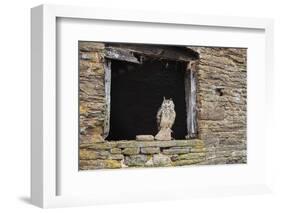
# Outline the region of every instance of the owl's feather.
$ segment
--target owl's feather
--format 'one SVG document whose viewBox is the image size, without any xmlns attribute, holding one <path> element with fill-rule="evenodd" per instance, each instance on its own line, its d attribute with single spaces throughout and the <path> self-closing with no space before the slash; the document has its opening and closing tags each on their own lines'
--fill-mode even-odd
<svg viewBox="0 0 281 213">
<path fill-rule="evenodd" d="M 158 130 L 160 130 L 160 126 L 161 118 L 162 111 L 161 106 L 158 110 L 156 118 L 157 118 L 157 122 Z"/>
</svg>

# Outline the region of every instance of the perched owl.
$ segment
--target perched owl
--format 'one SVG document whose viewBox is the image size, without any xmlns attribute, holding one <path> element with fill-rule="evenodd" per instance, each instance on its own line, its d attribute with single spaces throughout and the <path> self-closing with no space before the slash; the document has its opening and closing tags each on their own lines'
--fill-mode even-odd
<svg viewBox="0 0 281 213">
<path fill-rule="evenodd" d="M 157 123 L 159 132 L 158 133 L 155 137 L 155 139 L 160 140 L 171 140 L 171 134 L 172 130 L 171 129 L 173 125 L 175 120 L 176 114 L 174 107 L 175 107 L 174 103 L 172 99 L 165 99 L 165 97 L 164 96 L 162 104 L 160 108 L 157 113 Z"/>
</svg>

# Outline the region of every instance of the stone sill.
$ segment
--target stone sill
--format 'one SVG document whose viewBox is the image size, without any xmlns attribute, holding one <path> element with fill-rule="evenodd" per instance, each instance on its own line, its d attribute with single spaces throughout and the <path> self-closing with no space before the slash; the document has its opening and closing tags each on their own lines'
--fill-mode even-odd
<svg viewBox="0 0 281 213">
<path fill-rule="evenodd" d="M 80 170 L 97 169 L 112 169 L 132 167 L 155 167 L 178 166 L 202 163 L 205 159 L 206 148 L 202 140 L 196 139 L 191 139 L 189 140 L 153 141 L 138 141 L 134 140 L 124 141 L 109 141 L 94 143 L 80 144 L 80 164 L 79 166 Z"/>
<path fill-rule="evenodd" d="M 81 143 L 80 146 L 81 149 L 95 149 L 97 150 L 102 149 L 123 148 L 133 148 L 154 147 L 164 148 L 177 147 L 188 147 L 192 148 L 199 147 L 204 147 L 204 143 L 202 140 L 196 139 L 189 139 L 187 140 L 181 140 L 161 141 L 155 141 L 157 140 L 150 141 L 146 141 L 128 140 L 112 141 L 108 141 L 96 143 Z"/>
<path fill-rule="evenodd" d="M 196 164 L 222 164 L 243 163 L 247 163 L 246 154 L 246 148 L 243 144 L 234 146 L 232 145 L 226 145 L 218 148 L 205 146 L 204 141 L 197 139 L 189 139 L 187 140 L 157 141 L 138 141 L 134 140 L 122 141 L 108 141 L 96 143 L 84 143 L 80 144 L 79 157 L 80 162 L 79 166 L 79 170 L 105 169 L 114 169 L 132 167 L 157 167 L 178 166 L 182 166 Z"/>
</svg>

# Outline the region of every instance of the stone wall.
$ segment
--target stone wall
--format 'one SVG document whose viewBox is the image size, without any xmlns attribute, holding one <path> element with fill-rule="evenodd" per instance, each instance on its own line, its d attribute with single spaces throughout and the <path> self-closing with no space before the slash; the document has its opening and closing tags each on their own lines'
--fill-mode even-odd
<svg viewBox="0 0 281 213">
<path fill-rule="evenodd" d="M 80 169 L 84 170 L 93 169 L 122 168 L 133 167 L 149 167 L 178 166 L 204 163 L 206 159 L 206 149 L 203 141 L 196 139 L 191 140 L 161 141 L 112 141 L 103 143 L 81 144 L 80 147 Z"/>
<path fill-rule="evenodd" d="M 247 98 L 247 77 L 246 66 L 247 50 L 240 48 L 219 48 L 202 47 L 198 48 L 192 48 L 200 54 L 200 58 L 197 69 L 197 73 L 198 83 L 197 87 L 198 123 L 198 128 L 199 138 L 203 140 L 207 147 L 208 151 L 206 160 L 206 164 L 242 163 L 246 163 L 246 120 Z"/>
<path fill-rule="evenodd" d="M 79 83 L 80 88 L 79 89 L 80 101 L 79 99 L 80 109 L 80 143 L 90 143 L 99 142 L 103 141 L 103 129 L 105 118 L 106 102 L 105 98 L 104 77 L 104 46 L 102 43 L 84 42 L 79 42 L 79 57 L 80 61 L 79 72 L 80 76 Z"/>
<path fill-rule="evenodd" d="M 100 43 L 88 42 L 79 42 L 80 58 L 80 166 L 80 170 L 111 168 L 138 167 L 165 166 L 180 166 L 194 164 L 219 164 L 246 163 L 247 159 L 246 152 L 246 86 L 246 49 L 236 48 L 214 48 L 204 47 L 190 48 L 200 53 L 200 59 L 197 64 L 197 100 L 198 122 L 198 139 L 178 141 L 113 141 L 109 142 L 104 140 L 103 135 L 106 110 L 106 106 L 104 82 L 104 45 Z"/>
</svg>

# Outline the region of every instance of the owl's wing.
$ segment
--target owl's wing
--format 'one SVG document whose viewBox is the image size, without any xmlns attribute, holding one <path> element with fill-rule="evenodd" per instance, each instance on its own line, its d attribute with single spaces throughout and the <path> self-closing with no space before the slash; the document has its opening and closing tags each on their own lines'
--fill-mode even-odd
<svg viewBox="0 0 281 213">
<path fill-rule="evenodd" d="M 157 126 L 159 127 L 160 126 L 161 118 L 162 110 L 160 107 L 159 110 L 158 110 L 156 118 L 157 118 Z"/>
<path fill-rule="evenodd" d="M 171 121 L 173 125 L 176 117 L 176 112 L 174 110 L 173 113 L 171 115 Z"/>
</svg>

